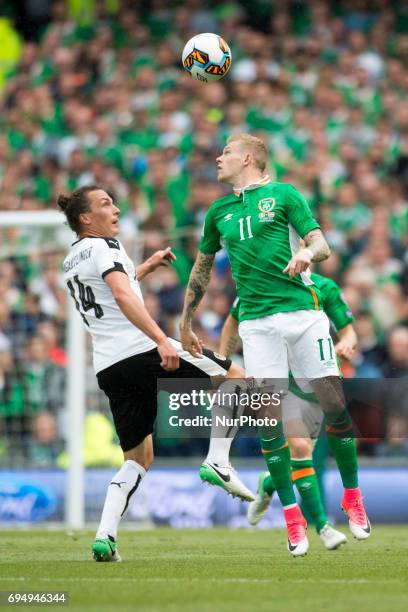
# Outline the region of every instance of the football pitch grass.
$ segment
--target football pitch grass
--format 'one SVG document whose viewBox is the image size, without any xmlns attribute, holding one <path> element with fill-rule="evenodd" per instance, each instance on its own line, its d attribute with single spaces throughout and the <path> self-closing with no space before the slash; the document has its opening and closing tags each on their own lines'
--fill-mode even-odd
<svg viewBox="0 0 408 612">
<path fill-rule="evenodd" d="M 313 531 L 309 528 L 310 549 L 307 557 L 293 559 L 285 549 L 285 532 L 281 530 L 231 530 L 220 528 L 197 530 L 177 530 L 162 528 L 146 531 L 122 531 L 119 548 L 123 563 L 97 563 L 91 560 L 90 549 L 95 532 L 82 532 L 73 538 L 62 531 L 1 531 L 0 591 L 67 591 L 70 603 L 62 609 L 81 610 L 168 612 L 185 611 L 210 612 L 251 612 L 313 610 L 348 611 L 407 610 L 408 576 L 408 527 L 374 526 L 372 538 L 365 542 L 357 542 L 348 534 L 348 543 L 337 551 L 326 551 Z M 23 606 L 18 609 L 45 609 L 44 605 Z"/>
</svg>

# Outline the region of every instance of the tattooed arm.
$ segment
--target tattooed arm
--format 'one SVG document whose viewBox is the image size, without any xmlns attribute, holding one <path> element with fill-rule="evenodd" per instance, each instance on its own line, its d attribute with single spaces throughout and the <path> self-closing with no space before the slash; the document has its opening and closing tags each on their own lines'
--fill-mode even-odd
<svg viewBox="0 0 408 612">
<path fill-rule="evenodd" d="M 320 229 L 314 229 L 308 233 L 304 236 L 304 240 L 306 245 L 306 250 L 310 251 L 312 255 L 311 261 L 315 262 L 319 262 L 327 259 L 330 255 L 330 249 Z"/>
<path fill-rule="evenodd" d="M 238 339 L 238 322 L 233 316 L 229 315 L 226 320 L 223 326 L 221 333 L 220 345 L 219 350 L 220 354 L 224 355 L 228 357 L 233 353 L 236 347 Z"/>
<path fill-rule="evenodd" d="M 183 310 L 180 323 L 180 333 L 182 345 L 184 349 L 190 352 L 194 356 L 202 355 L 202 343 L 192 331 L 192 320 L 195 312 L 207 288 L 210 279 L 212 266 L 214 260 L 215 254 L 207 254 L 199 252 L 195 263 L 192 269 L 188 285 L 185 296 Z"/>
<path fill-rule="evenodd" d="M 305 248 L 301 248 L 291 259 L 283 272 L 288 274 L 290 278 L 306 270 L 309 266 L 311 262 L 318 262 L 327 259 L 330 255 L 330 249 L 320 229 L 315 229 L 304 235 Z"/>
</svg>

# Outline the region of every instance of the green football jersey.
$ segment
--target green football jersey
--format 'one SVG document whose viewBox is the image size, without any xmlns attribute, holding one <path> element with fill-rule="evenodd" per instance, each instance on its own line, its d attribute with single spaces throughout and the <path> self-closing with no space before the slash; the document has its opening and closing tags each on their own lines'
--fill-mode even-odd
<svg viewBox="0 0 408 612">
<path fill-rule="evenodd" d="M 240 298 L 236 297 L 230 309 L 229 315 L 230 314 L 235 320 L 239 321 L 239 299 Z"/>
<path fill-rule="evenodd" d="M 330 321 L 333 325 L 336 331 L 340 330 L 345 327 L 350 323 L 354 321 L 354 317 L 349 307 L 342 294 L 341 289 L 334 280 L 316 273 L 312 273 L 311 278 L 319 291 L 322 308 L 327 315 Z M 239 306 L 240 300 L 237 296 L 232 305 L 230 311 L 230 315 L 237 320 L 244 320 L 239 318 Z"/>
<path fill-rule="evenodd" d="M 199 248 L 202 253 L 209 254 L 215 253 L 224 246 L 229 257 L 233 276 L 240 301 L 239 321 L 269 316 L 275 313 L 302 310 L 321 309 L 318 291 L 308 276 L 303 273 L 291 278 L 282 272 L 294 254 L 299 248 L 299 239 L 320 226 L 312 215 L 305 199 L 294 187 L 288 184 L 271 182 L 242 191 L 239 195 L 233 193 L 216 200 L 207 212 Z"/>
<path fill-rule="evenodd" d="M 341 289 L 334 280 L 312 272 L 311 277 L 316 286 L 319 290 L 322 307 L 336 331 L 338 331 L 354 321 L 354 317 L 349 307 L 342 294 Z M 307 393 L 302 390 L 296 382 L 291 373 L 289 371 L 289 390 L 300 398 L 317 403 L 318 401 L 314 393 Z M 239 298 L 236 298 L 230 310 L 230 314 L 234 319 L 239 320 Z"/>
</svg>

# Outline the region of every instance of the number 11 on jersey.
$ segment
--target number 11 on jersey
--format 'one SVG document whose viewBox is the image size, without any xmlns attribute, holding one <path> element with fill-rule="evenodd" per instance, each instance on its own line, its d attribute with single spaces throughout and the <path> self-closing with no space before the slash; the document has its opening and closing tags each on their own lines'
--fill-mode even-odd
<svg viewBox="0 0 408 612">
<path fill-rule="evenodd" d="M 245 218 L 243 217 L 239 218 L 238 223 L 239 223 L 240 235 L 240 239 L 241 241 L 246 239 L 244 225 L 245 220 L 246 222 L 246 227 L 248 235 L 247 237 L 249 238 L 253 238 L 253 236 L 251 226 L 251 216 L 246 216 Z"/>
</svg>

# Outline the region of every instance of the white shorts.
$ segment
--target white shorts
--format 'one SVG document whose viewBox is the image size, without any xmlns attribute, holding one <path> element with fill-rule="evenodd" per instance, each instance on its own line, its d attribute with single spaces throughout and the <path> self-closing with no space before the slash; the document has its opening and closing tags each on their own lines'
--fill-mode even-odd
<svg viewBox="0 0 408 612">
<path fill-rule="evenodd" d="M 290 312 L 278 313 L 266 317 L 242 321 L 239 325 L 239 333 L 242 340 L 246 375 L 259 379 L 287 379 L 290 369 L 294 377 L 303 390 L 308 390 L 306 381 L 329 376 L 338 376 L 339 372 L 333 344 L 329 331 L 330 326 L 328 318 L 323 311 L 303 310 Z"/>
</svg>

